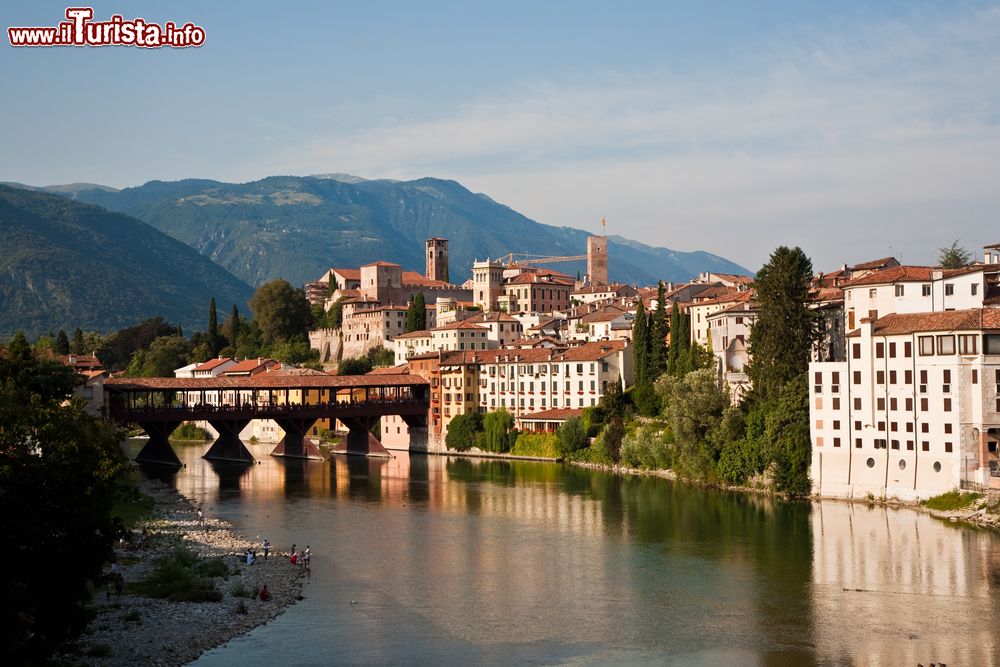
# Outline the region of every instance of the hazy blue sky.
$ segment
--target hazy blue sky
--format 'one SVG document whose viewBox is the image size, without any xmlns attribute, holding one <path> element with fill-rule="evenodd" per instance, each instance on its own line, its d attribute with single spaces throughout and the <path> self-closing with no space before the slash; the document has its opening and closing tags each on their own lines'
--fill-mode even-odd
<svg viewBox="0 0 1000 667">
<path fill-rule="evenodd" d="M 120 187 L 190 177 L 242 182 L 276 174 L 351 173 L 370 178 L 450 177 L 542 222 L 597 231 L 604 216 L 610 232 L 681 250 L 708 249 L 756 270 L 776 244 L 801 244 L 820 270 L 895 253 L 908 263 L 931 262 L 938 248 L 957 238 L 971 250 L 1000 239 L 1000 3 L 994 2 L 579 2 L 173 2 L 93 4 L 98 20 L 116 13 L 160 23 L 192 21 L 207 28 L 207 43 L 199 49 L 74 48 L 26 49 L 0 48 L 0 179 L 42 184 L 89 181 Z M 5 7 L 4 26 L 57 24 L 65 3 L 27 2 Z"/>
</svg>

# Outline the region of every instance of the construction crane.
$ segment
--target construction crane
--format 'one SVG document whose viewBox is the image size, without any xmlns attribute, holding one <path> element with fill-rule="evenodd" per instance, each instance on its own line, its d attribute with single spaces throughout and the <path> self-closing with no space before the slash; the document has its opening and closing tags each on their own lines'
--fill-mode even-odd
<svg viewBox="0 0 1000 667">
<path fill-rule="evenodd" d="M 515 264 L 520 265 L 534 265 L 575 261 L 588 260 L 587 255 L 565 256 L 548 256 L 532 255 L 520 253 L 509 253 L 497 259 L 508 266 Z"/>
</svg>

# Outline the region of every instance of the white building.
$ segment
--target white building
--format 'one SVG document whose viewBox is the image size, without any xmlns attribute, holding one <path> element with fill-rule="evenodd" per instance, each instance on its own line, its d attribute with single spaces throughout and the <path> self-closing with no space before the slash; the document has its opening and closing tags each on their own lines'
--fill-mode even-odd
<svg viewBox="0 0 1000 667">
<path fill-rule="evenodd" d="M 751 386 L 746 367 L 750 360 L 748 345 L 751 329 L 757 317 L 757 310 L 755 305 L 750 302 L 750 293 L 746 292 L 741 300 L 720 311 L 707 316 L 708 326 L 711 338 L 711 349 L 715 358 L 720 377 L 728 386 L 731 398 L 734 403 L 741 401 Z"/>
<path fill-rule="evenodd" d="M 1000 310 L 978 308 L 943 312 L 895 314 L 861 322 L 860 330 L 847 336 L 847 361 L 810 364 L 810 414 L 813 451 L 811 474 L 814 492 L 825 496 L 925 498 L 963 486 L 1000 488 L 1000 462 L 997 451 L 1000 427 Z"/>
</svg>

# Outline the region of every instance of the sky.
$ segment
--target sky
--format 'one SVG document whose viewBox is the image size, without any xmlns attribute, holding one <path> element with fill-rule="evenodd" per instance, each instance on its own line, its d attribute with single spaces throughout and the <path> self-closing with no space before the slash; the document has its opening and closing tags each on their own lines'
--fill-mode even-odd
<svg viewBox="0 0 1000 667">
<path fill-rule="evenodd" d="M 932 2 L 537 2 L 173 2 L 93 3 L 97 20 L 116 14 L 156 22 L 194 23 L 206 29 L 205 45 L 189 49 L 86 48 L 18 49 L 0 45 L 0 180 L 42 185 L 85 181 L 124 188 L 150 181 L 200 177 L 239 183 L 278 174 L 349 173 L 368 178 L 409 179 L 430 176 L 455 180 L 543 223 L 597 231 L 605 217 L 608 233 L 678 250 L 707 250 L 757 270 L 777 245 L 801 245 L 819 271 L 894 254 L 906 263 L 931 263 L 954 239 L 978 256 L 983 245 L 1000 241 L 1000 0 Z M 52 26 L 62 20 L 66 5 L 40 1 L 5 7 L 4 26 Z"/>
</svg>

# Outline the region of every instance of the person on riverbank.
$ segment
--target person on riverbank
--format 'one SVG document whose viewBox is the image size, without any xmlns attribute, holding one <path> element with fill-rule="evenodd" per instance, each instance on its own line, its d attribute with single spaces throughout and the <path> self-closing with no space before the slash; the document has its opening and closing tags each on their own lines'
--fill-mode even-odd
<svg viewBox="0 0 1000 667">
<path fill-rule="evenodd" d="M 260 591 L 259 595 L 260 601 L 269 601 L 272 597 L 267 585 L 265 584 Z"/>
<path fill-rule="evenodd" d="M 253 551 L 249 548 L 247 548 L 245 556 L 245 560 L 247 565 L 253 565 L 255 561 L 255 557 Z"/>
<path fill-rule="evenodd" d="M 199 524 L 203 529 L 205 524 L 204 519 L 204 514 L 203 510 L 200 506 L 197 511 L 197 513 Z"/>
<path fill-rule="evenodd" d="M 308 544 L 303 553 L 303 568 L 307 570 L 310 569 L 311 552 L 311 548 Z"/>
<path fill-rule="evenodd" d="M 263 541 L 263 549 L 264 559 L 267 560 L 269 555 L 270 543 L 266 536 Z"/>
</svg>

